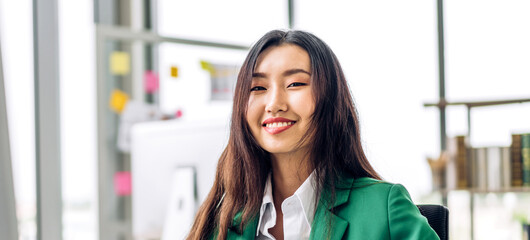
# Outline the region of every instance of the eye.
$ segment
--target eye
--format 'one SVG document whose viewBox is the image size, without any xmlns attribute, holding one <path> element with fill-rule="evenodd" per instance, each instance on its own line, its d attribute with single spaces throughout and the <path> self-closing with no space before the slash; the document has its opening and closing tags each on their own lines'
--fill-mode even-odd
<svg viewBox="0 0 530 240">
<path fill-rule="evenodd" d="M 264 87 L 260 86 L 256 86 L 250 89 L 251 93 L 253 91 L 257 91 L 266 90 Z"/>
<path fill-rule="evenodd" d="M 289 84 L 288 87 L 295 87 L 308 85 L 306 83 L 296 82 Z"/>
</svg>

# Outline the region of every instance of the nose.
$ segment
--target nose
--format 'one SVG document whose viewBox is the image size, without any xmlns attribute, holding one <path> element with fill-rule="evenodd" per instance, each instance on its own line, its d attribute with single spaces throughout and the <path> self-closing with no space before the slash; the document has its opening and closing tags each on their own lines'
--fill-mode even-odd
<svg viewBox="0 0 530 240">
<path fill-rule="evenodd" d="M 266 108 L 267 113 L 275 113 L 283 111 L 284 112 L 288 110 L 287 97 L 286 91 L 280 87 L 272 87 L 268 92 Z"/>
</svg>

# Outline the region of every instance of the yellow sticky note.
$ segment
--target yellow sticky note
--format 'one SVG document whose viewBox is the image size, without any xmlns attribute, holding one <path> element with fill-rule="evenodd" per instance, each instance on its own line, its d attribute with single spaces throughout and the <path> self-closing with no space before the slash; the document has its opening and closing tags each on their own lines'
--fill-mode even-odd
<svg viewBox="0 0 530 240">
<path fill-rule="evenodd" d="M 110 69 L 112 74 L 119 75 L 125 75 L 129 73 L 130 71 L 130 57 L 128 53 L 126 52 L 122 52 L 116 51 L 111 53 L 110 58 Z"/>
<path fill-rule="evenodd" d="M 110 99 L 109 105 L 111 109 L 118 113 L 121 113 L 125 106 L 129 98 L 127 94 L 124 92 L 116 89 L 112 91 Z"/>
<path fill-rule="evenodd" d="M 205 61 L 200 61 L 201 67 L 203 69 L 210 72 L 211 73 L 212 73 L 214 69 L 212 65 L 209 63 Z"/>
<path fill-rule="evenodd" d="M 171 66 L 171 77 L 176 78 L 178 77 L 178 68 L 175 66 Z"/>
</svg>

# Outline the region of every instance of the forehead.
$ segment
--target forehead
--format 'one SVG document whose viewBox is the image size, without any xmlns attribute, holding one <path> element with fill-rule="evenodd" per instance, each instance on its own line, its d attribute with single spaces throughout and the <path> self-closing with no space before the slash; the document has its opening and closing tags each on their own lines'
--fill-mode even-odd
<svg viewBox="0 0 530 240">
<path fill-rule="evenodd" d="M 308 72 L 310 72 L 310 59 L 308 53 L 304 49 L 297 45 L 293 44 L 283 44 L 278 46 L 273 46 L 266 49 L 259 55 L 256 63 L 255 70 L 257 72 L 262 72 L 279 71 L 287 69 L 298 68 L 306 70 Z"/>
</svg>

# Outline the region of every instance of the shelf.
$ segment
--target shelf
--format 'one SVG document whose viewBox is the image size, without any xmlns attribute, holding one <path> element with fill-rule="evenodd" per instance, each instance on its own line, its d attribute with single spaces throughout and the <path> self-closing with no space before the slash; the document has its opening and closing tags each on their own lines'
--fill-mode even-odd
<svg viewBox="0 0 530 240">
<path fill-rule="evenodd" d="M 443 194 L 446 194 L 450 192 L 461 191 L 467 191 L 467 192 L 483 194 L 490 193 L 502 193 L 519 192 L 523 193 L 525 192 L 530 194 L 530 187 L 511 187 L 513 188 L 495 189 L 481 189 L 475 188 L 455 189 L 450 189 L 436 190 L 432 192 L 439 192 Z"/>
<path fill-rule="evenodd" d="M 473 101 L 465 102 L 467 101 L 455 102 L 448 102 L 444 99 L 443 99 L 436 103 L 424 103 L 424 107 L 436 107 L 440 108 L 451 105 L 464 105 L 468 107 L 469 108 L 476 107 L 489 106 L 500 105 L 518 103 L 530 102 L 530 98 L 525 98 L 527 99 L 512 99 L 506 100 L 484 101 Z"/>
</svg>

